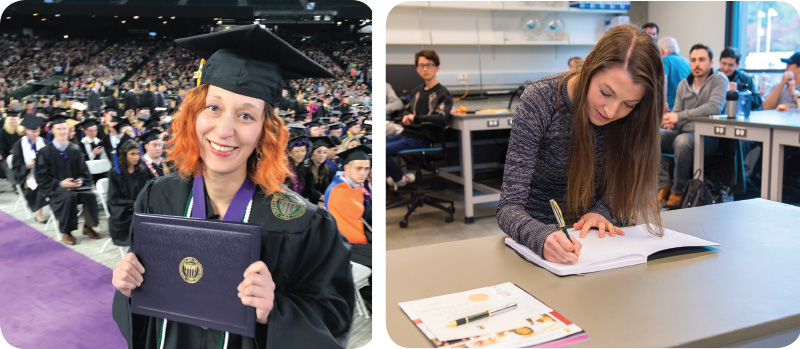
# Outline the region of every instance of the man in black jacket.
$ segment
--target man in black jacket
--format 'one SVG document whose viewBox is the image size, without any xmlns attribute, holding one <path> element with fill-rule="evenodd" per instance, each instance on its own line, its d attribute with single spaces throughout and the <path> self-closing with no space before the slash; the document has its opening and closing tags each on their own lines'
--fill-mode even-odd
<svg viewBox="0 0 800 349">
<path fill-rule="evenodd" d="M 395 188 L 404 186 L 415 180 L 414 173 L 403 174 L 402 170 L 394 161 L 391 156 L 403 150 L 429 147 L 435 138 L 435 134 L 447 125 L 453 103 L 452 98 L 447 89 L 437 82 L 436 74 L 439 70 L 440 59 L 434 50 L 423 50 L 415 53 L 415 63 L 417 72 L 425 82 L 411 91 L 411 98 L 409 104 L 404 108 L 402 122 L 404 126 L 403 132 L 399 135 L 393 135 L 386 138 L 387 154 L 386 158 L 387 166 L 387 184 Z"/>
<path fill-rule="evenodd" d="M 739 67 L 741 56 L 740 52 L 734 47 L 727 47 L 720 55 L 719 71 L 725 74 L 728 78 L 729 82 L 733 82 L 737 84 L 737 90 L 741 90 L 745 89 L 751 91 L 751 110 L 760 110 L 763 102 L 763 98 L 755 87 L 754 84 L 753 78 L 742 71 Z"/>
</svg>

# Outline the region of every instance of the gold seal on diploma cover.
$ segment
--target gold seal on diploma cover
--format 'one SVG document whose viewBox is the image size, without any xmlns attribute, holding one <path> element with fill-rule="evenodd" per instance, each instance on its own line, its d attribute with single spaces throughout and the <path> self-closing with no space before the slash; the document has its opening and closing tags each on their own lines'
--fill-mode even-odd
<svg viewBox="0 0 800 349">
<path fill-rule="evenodd" d="M 203 274 L 203 268 L 199 261 L 192 257 L 185 257 L 179 265 L 179 271 L 180 275 L 184 281 L 191 284 L 195 283 L 199 281 Z"/>
</svg>

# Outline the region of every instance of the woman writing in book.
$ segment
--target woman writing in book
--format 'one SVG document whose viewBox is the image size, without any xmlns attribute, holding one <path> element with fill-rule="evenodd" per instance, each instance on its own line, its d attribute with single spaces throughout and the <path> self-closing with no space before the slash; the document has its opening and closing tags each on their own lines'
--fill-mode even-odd
<svg viewBox="0 0 800 349">
<path fill-rule="evenodd" d="M 565 209 L 565 221 L 574 223 L 572 227 L 580 230 L 580 238 L 584 238 L 591 228 L 599 228 L 599 237 L 625 235 L 618 225 L 628 225 L 635 222 L 651 224 L 647 231 L 658 236 L 663 234 L 657 198 L 657 170 L 660 157 L 659 130 L 664 104 L 664 73 L 659 50 L 647 33 L 631 25 L 620 25 L 607 32 L 585 59 L 583 68 L 541 78 L 526 88 L 516 108 L 505 166 L 501 198 L 497 211 L 498 224 L 504 232 L 548 261 L 566 263 L 578 261 L 581 247 L 580 240 L 573 236 L 571 242 L 559 228 L 549 202 L 553 198 Z"/>
<path fill-rule="evenodd" d="M 345 348 L 354 305 L 354 290 L 349 261 L 350 250 L 330 214 L 282 186 L 288 173 L 286 155 L 288 133 L 273 108 L 281 95 L 282 78 L 333 77 L 328 71 L 258 24 L 177 40 L 179 45 L 196 53 L 207 60 L 201 69 L 199 85 L 188 93 L 173 122 L 174 137 L 167 145 L 178 172 L 149 181 L 136 200 L 135 212 L 259 223 L 262 227 L 260 260 L 241 271 L 242 280 L 235 291 L 243 304 L 255 308 L 257 325 L 254 339 L 216 330 L 130 313 L 130 292 L 147 280 L 147 273 L 133 253 L 127 254 L 115 269 L 112 282 L 116 289 L 113 317 L 130 346 L 137 348 Z M 136 230 L 131 234 L 135 245 Z"/>
</svg>

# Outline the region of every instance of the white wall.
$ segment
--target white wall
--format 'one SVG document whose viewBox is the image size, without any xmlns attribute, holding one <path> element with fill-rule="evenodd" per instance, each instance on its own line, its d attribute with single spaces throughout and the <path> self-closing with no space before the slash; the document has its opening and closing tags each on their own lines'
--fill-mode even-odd
<svg viewBox="0 0 800 349">
<path fill-rule="evenodd" d="M 689 59 L 689 51 L 692 45 L 699 43 L 705 44 L 712 49 L 714 56 L 714 67 L 718 68 L 719 55 L 725 47 L 725 37 L 726 3 L 722 1 L 694 2 L 652 1 L 649 4 L 649 21 L 657 24 L 660 30 L 659 37 L 670 36 L 677 40 L 681 50 L 680 54 Z"/>
</svg>

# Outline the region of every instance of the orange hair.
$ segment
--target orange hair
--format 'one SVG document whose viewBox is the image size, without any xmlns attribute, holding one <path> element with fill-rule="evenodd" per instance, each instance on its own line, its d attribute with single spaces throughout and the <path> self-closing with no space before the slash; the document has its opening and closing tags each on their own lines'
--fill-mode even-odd
<svg viewBox="0 0 800 349">
<path fill-rule="evenodd" d="M 284 127 L 283 121 L 275 115 L 271 105 L 266 103 L 262 134 L 254 152 L 247 158 L 247 172 L 248 178 L 263 189 L 266 195 L 283 191 L 282 185 L 289 172 L 285 158 L 285 150 L 288 140 L 288 132 Z M 199 114 L 205 107 L 208 84 L 202 84 L 188 92 L 172 123 L 173 137 L 165 144 L 169 152 L 168 160 L 174 163 L 181 177 L 185 179 L 200 172 L 202 165 L 202 159 L 200 155 L 200 145 L 196 135 L 196 121 Z M 257 157 L 256 153 L 261 153 L 261 160 Z"/>
</svg>

